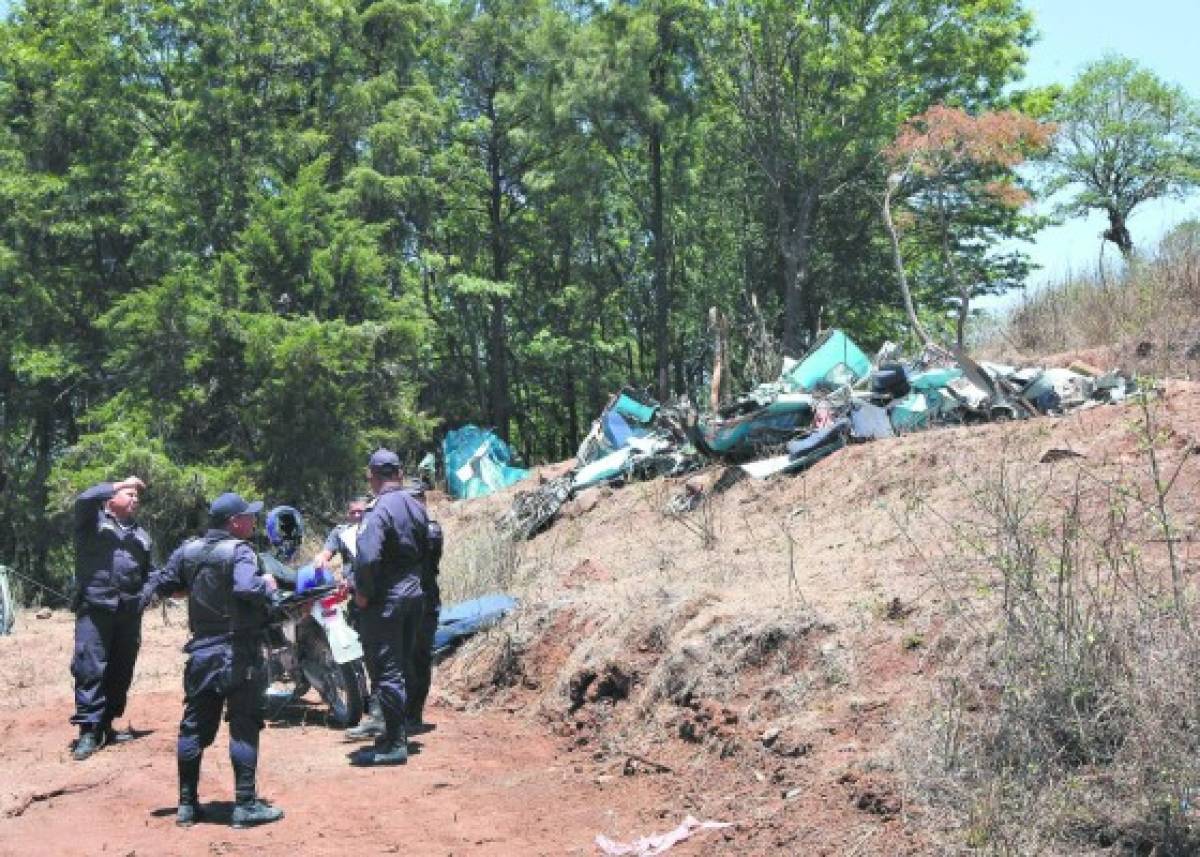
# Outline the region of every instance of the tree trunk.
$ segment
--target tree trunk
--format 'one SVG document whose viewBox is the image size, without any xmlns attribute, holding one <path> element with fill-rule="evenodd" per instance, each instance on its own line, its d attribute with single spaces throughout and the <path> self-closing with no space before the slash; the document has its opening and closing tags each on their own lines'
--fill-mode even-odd
<svg viewBox="0 0 1200 857">
<path fill-rule="evenodd" d="M 35 452 L 36 460 L 31 482 L 29 499 L 32 517 L 31 574 L 34 579 L 40 581 L 48 581 L 49 530 L 46 519 L 46 508 L 49 496 L 49 478 L 53 460 L 55 423 L 52 409 L 53 405 L 48 402 L 43 405 L 37 416 Z"/>
<path fill-rule="evenodd" d="M 650 132 L 650 149 L 652 193 L 651 231 L 652 235 L 654 260 L 653 285 L 655 305 L 654 310 L 654 333 L 656 356 L 656 393 L 660 401 L 666 401 L 670 392 L 670 381 L 669 377 L 670 355 L 669 317 L 670 299 L 665 236 L 664 195 L 662 172 L 662 151 L 660 131 L 656 125 Z"/>
<path fill-rule="evenodd" d="M 931 341 L 917 317 L 908 282 L 900 245 L 899 236 L 891 215 L 891 203 L 892 195 L 899 186 L 902 180 L 894 182 L 889 179 L 888 186 L 883 199 L 882 208 L 882 216 L 892 244 L 894 264 L 903 299 L 905 310 L 912 328 L 926 346 L 932 345 Z"/>
<path fill-rule="evenodd" d="M 956 341 L 959 351 L 965 351 L 965 330 L 970 308 L 970 291 L 968 287 L 962 285 L 959 292 L 960 301 L 956 323 Z"/>
<path fill-rule="evenodd" d="M 808 275 L 809 256 L 811 247 L 809 232 L 816 209 L 816 191 L 810 188 L 800 193 L 795 206 L 789 205 L 786 195 L 781 193 L 779 204 L 779 245 L 784 264 L 784 323 L 782 347 L 785 354 L 796 357 L 803 353 L 806 335 L 812 333 L 812 307 L 807 306 L 810 302 Z"/>
<path fill-rule="evenodd" d="M 575 373 L 573 366 L 569 362 L 565 370 L 563 404 L 566 410 L 566 434 L 560 449 L 560 457 L 565 458 L 572 454 L 572 448 L 580 442 L 580 433 L 578 415 L 578 408 Z"/>
<path fill-rule="evenodd" d="M 500 437 L 507 441 L 509 437 L 510 403 L 508 384 L 506 310 L 504 297 L 494 295 L 491 299 L 488 339 L 489 413 L 493 428 Z M 489 212 L 490 242 L 492 257 L 492 279 L 499 284 L 505 281 L 507 272 L 506 248 L 504 240 L 502 170 L 500 160 L 501 144 L 495 110 L 495 93 L 491 92 L 488 99 L 488 114 L 492 121 L 488 155 L 489 177 Z"/>
<path fill-rule="evenodd" d="M 713 338 L 713 349 L 714 353 L 710 393 L 710 409 L 714 414 L 718 412 L 728 397 L 729 380 L 727 347 L 728 333 L 728 323 L 719 309 L 714 305 L 709 312 L 709 323 Z"/>
<path fill-rule="evenodd" d="M 1107 210 L 1110 227 L 1103 233 L 1103 238 L 1115 244 L 1119 249 L 1124 259 L 1128 262 L 1133 255 L 1133 246 L 1131 234 L 1128 229 L 1126 219 L 1121 212 L 1111 208 Z"/>
</svg>

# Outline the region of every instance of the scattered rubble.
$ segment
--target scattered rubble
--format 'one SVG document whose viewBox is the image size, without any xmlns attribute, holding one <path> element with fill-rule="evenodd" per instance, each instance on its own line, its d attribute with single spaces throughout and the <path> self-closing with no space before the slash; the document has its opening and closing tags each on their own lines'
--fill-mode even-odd
<svg viewBox="0 0 1200 857">
<path fill-rule="evenodd" d="M 527 539 L 549 526 L 564 507 L 572 518 L 597 505 L 596 487 L 682 474 L 719 461 L 731 465 L 709 491 L 718 493 L 744 475 L 761 480 L 782 473 L 798 473 L 849 445 L 937 427 L 1053 415 L 1121 401 L 1138 392 L 1135 380 L 1118 371 L 1104 371 L 1077 360 L 1070 368 L 1018 367 L 973 360 L 963 352 L 930 347 L 915 359 L 901 362 L 896 345 L 887 342 L 872 361 L 849 337 L 837 329 L 826 332 L 799 362 L 786 357 L 778 380 L 759 385 L 711 415 L 698 415 L 687 400 L 667 406 L 629 388 L 613 396 L 581 445 L 572 470 L 518 495 L 497 526 L 516 540 Z M 667 512 L 684 515 L 699 506 L 707 493 L 689 486 L 668 502 Z M 1048 450 L 1045 462 L 1077 454 L 1067 450 Z M 476 455 L 471 461 L 487 462 L 487 455 Z M 447 470 L 457 466 L 447 455 Z"/>
</svg>

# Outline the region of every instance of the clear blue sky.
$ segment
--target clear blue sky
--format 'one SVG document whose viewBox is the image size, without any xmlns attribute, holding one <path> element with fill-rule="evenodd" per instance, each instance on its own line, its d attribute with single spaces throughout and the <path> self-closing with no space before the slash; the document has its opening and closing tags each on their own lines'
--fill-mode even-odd
<svg viewBox="0 0 1200 857">
<path fill-rule="evenodd" d="M 1024 86 L 1035 86 L 1071 81 L 1082 67 L 1109 52 L 1132 58 L 1168 82 L 1180 85 L 1193 97 L 1200 99 L 1200 0 L 1027 0 L 1026 6 L 1034 12 L 1040 39 L 1031 49 Z M 1068 272 L 1094 272 L 1099 252 L 1099 236 L 1107 224 L 1102 216 L 1094 215 L 1042 231 L 1029 252 L 1043 270 L 1031 276 L 1030 286 L 1062 279 Z M 1200 195 L 1181 202 L 1146 203 L 1134 212 L 1129 224 L 1136 245 L 1151 247 L 1164 232 L 1180 221 L 1200 215 Z M 1117 255 L 1111 244 L 1105 250 L 1105 260 L 1115 263 Z"/>
</svg>

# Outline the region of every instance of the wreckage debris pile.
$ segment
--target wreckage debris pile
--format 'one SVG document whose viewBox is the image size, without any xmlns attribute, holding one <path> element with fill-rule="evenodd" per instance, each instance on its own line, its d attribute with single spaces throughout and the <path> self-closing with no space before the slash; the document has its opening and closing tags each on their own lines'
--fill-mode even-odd
<svg viewBox="0 0 1200 857">
<path fill-rule="evenodd" d="M 780 473 L 797 473 L 849 444 L 942 426 L 1027 418 L 1117 402 L 1137 392 L 1134 380 L 1117 371 L 1102 371 L 1079 362 L 1068 368 L 1023 367 L 973 361 L 964 354 L 931 347 L 914 360 L 899 361 L 895 345 L 885 344 L 873 361 L 840 330 L 828 330 L 800 361 L 786 358 L 778 380 L 755 387 L 715 414 L 698 417 L 688 401 L 665 406 L 629 388 L 613 396 L 578 449 L 574 470 L 519 495 L 497 526 L 516 539 L 526 539 L 548 526 L 571 495 L 593 486 L 679 475 L 717 461 L 732 465 L 733 478 L 722 477 L 716 485 L 728 485 L 742 477 L 764 478 Z"/>
</svg>

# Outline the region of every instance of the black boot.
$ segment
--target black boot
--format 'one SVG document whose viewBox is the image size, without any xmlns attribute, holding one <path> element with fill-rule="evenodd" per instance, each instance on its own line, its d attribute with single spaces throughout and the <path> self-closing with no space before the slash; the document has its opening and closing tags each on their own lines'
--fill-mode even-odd
<svg viewBox="0 0 1200 857">
<path fill-rule="evenodd" d="M 345 737 L 350 740 L 359 740 L 382 737 L 385 733 L 385 727 L 382 719 L 367 714 L 358 725 L 345 731 Z"/>
<path fill-rule="evenodd" d="M 134 734 L 131 729 L 116 730 L 112 725 L 111 721 L 105 721 L 102 725 L 101 729 L 104 745 L 113 745 L 127 743 L 134 740 Z"/>
<path fill-rule="evenodd" d="M 179 802 L 177 812 L 176 825 L 182 827 L 190 827 L 203 817 L 198 796 L 198 781 L 200 772 L 202 755 L 192 759 L 178 759 L 179 787 Z"/>
<path fill-rule="evenodd" d="M 235 789 L 236 803 L 232 818 L 232 827 L 238 829 L 274 822 L 282 818 L 284 814 L 282 810 L 259 800 L 256 794 L 254 769 L 235 764 Z"/>
<path fill-rule="evenodd" d="M 408 758 L 407 739 L 403 725 L 395 726 L 389 724 L 385 735 L 377 741 L 373 747 L 356 751 L 351 757 L 351 764 L 357 766 L 387 766 L 402 765 L 406 763 Z"/>
<path fill-rule="evenodd" d="M 103 733 L 94 728 L 83 728 L 74 746 L 72 753 L 73 759 L 77 761 L 82 761 L 87 759 L 95 753 L 102 746 Z"/>
</svg>

